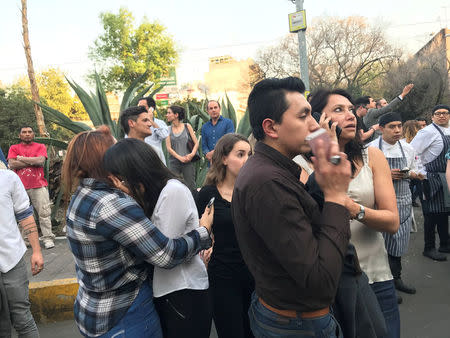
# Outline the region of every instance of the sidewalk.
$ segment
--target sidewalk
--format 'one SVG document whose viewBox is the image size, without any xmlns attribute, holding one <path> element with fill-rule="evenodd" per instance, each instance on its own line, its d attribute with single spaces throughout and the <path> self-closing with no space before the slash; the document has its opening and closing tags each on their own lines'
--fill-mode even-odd
<svg viewBox="0 0 450 338">
<path fill-rule="evenodd" d="M 42 272 L 35 276 L 31 275 L 30 263 L 31 249 L 27 249 L 26 256 L 27 267 L 29 281 L 31 309 L 36 322 L 41 323 L 46 323 L 72 319 L 73 321 L 73 305 L 78 289 L 76 278 L 74 259 L 68 245 L 66 237 L 57 237 L 55 240 L 55 247 L 47 250 L 41 244 L 44 261 L 44 268 Z"/>
</svg>

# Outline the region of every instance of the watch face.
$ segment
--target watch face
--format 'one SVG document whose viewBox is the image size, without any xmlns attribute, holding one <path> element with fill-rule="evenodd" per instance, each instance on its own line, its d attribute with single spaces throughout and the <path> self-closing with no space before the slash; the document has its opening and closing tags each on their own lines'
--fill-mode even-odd
<svg viewBox="0 0 450 338">
<path fill-rule="evenodd" d="M 357 218 L 358 220 L 362 220 L 364 217 L 364 213 L 360 213 L 362 212 L 358 213 Z"/>
</svg>

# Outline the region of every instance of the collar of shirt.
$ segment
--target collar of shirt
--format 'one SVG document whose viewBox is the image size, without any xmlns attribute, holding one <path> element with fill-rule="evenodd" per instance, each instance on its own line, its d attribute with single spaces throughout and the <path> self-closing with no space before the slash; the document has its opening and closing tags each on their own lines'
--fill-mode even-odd
<svg viewBox="0 0 450 338">
<path fill-rule="evenodd" d="M 278 165 L 283 167 L 289 171 L 296 179 L 300 179 L 301 168 L 292 160 L 285 156 L 275 149 L 264 143 L 260 141 L 255 145 L 255 153 L 259 153 L 264 156 L 268 157 Z"/>
<path fill-rule="evenodd" d="M 224 119 L 222 115 L 220 115 L 217 121 L 216 125 L 220 122 L 218 121 L 222 121 Z M 209 121 L 212 125 L 212 119 L 211 119 Z"/>
</svg>

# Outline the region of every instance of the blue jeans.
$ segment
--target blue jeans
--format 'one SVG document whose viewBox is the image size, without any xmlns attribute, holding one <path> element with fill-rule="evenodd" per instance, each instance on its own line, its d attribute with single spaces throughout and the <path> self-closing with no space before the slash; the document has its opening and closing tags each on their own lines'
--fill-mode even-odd
<svg viewBox="0 0 450 338">
<path fill-rule="evenodd" d="M 300 337 L 343 338 L 339 325 L 333 316 L 329 314 L 320 317 L 304 319 L 299 315 L 295 318 L 290 318 L 282 316 L 268 309 L 258 301 L 258 296 L 253 291 L 251 303 L 249 310 L 250 325 L 253 333 L 256 338 L 275 337 Z"/>
<path fill-rule="evenodd" d="M 400 338 L 400 317 L 397 300 L 397 297 L 393 280 L 381 282 L 376 282 L 370 285 L 376 296 L 383 314 L 385 321 L 387 329 L 387 333 L 386 338 Z"/>
<path fill-rule="evenodd" d="M 150 337 L 155 338 L 163 338 L 159 317 L 155 309 L 153 301 L 153 295 L 151 287 L 151 281 L 145 281 L 142 285 L 138 295 L 122 320 L 109 331 L 97 338 L 123 338 L 127 337 L 140 338 L 146 338 Z"/>
<path fill-rule="evenodd" d="M 14 268 L 5 273 L 0 273 L 0 337 L 11 337 L 11 322 L 20 338 L 34 338 L 39 337 L 39 333 L 30 309 L 27 267 L 23 256 Z"/>
</svg>

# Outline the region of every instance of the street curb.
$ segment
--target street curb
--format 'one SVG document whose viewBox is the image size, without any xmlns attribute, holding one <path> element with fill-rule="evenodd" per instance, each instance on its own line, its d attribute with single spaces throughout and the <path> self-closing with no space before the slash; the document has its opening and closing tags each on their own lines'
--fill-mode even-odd
<svg viewBox="0 0 450 338">
<path fill-rule="evenodd" d="M 44 323 L 60 321 L 74 319 L 73 306 L 78 290 L 77 278 L 69 278 L 43 282 L 33 282 L 29 284 L 29 295 L 31 306 L 31 310 L 34 318 L 37 323 Z"/>
</svg>

